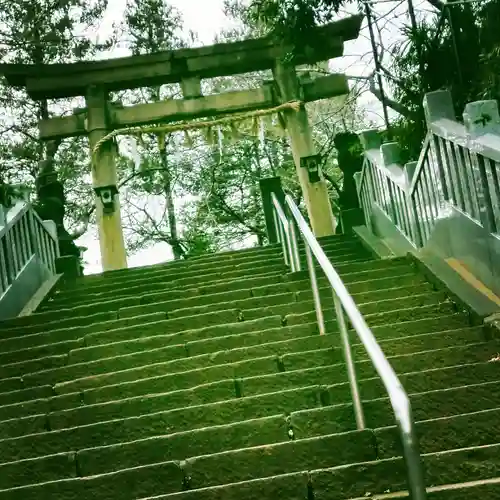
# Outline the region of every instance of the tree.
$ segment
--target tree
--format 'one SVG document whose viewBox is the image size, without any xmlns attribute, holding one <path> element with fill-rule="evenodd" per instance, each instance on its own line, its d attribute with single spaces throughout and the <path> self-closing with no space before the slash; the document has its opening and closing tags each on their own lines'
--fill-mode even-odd
<svg viewBox="0 0 500 500">
<path fill-rule="evenodd" d="M 0 145 L 2 160 L 0 175 L 6 183 L 23 183 L 33 188 L 42 162 L 55 168 L 66 187 L 68 206 L 67 221 L 73 230 L 80 225 L 80 217 L 88 212 L 91 192 L 89 176 L 90 164 L 83 139 L 69 139 L 48 145 L 38 140 L 37 120 L 49 118 L 54 113 L 62 114 L 75 105 L 70 101 L 59 101 L 57 107 L 46 100 L 34 102 L 23 91 L 1 84 L 0 89 L 0 103 L 2 110 Z M 85 59 L 110 45 L 97 43 L 90 34 L 94 24 L 101 18 L 108 0 L 62 0 L 55 2 L 47 0 L 13 0 L 4 8 L 0 8 L 0 54 L 4 62 L 33 64 L 37 65 Z"/>
<path fill-rule="evenodd" d="M 187 45 L 179 33 L 182 27 L 182 18 L 178 11 L 163 0 L 127 0 L 124 28 L 126 32 L 129 46 L 133 55 L 149 53 L 180 48 Z M 175 195 L 175 165 L 169 161 L 169 145 L 172 141 L 164 135 L 159 137 L 157 143 L 150 141 L 142 145 L 141 157 L 147 155 L 148 167 L 144 169 L 147 177 L 147 169 L 154 171 L 154 179 L 160 177 L 161 191 L 166 203 L 166 216 L 168 223 L 168 231 L 160 230 L 162 240 L 171 245 L 175 259 L 182 258 L 185 252 L 180 242 L 174 199 Z M 144 89 L 141 93 L 141 98 L 139 102 L 143 100 L 156 102 L 167 96 L 172 97 L 179 92 L 177 86 L 166 86 Z M 144 240 L 144 228 L 131 226 L 132 232 L 139 236 L 139 241 Z M 156 232 L 161 228 L 157 227 Z"/>
</svg>

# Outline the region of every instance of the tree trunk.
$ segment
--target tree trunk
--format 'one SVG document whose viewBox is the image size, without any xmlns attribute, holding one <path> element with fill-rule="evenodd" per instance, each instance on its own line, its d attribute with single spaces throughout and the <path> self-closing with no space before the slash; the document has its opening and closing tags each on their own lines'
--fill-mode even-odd
<svg viewBox="0 0 500 500">
<path fill-rule="evenodd" d="M 165 197 L 167 216 L 170 235 L 170 242 L 175 260 L 178 260 L 184 257 L 184 251 L 179 241 L 173 195 L 172 182 L 168 164 L 166 147 L 159 150 L 163 169 L 162 172 L 163 186 Z"/>
</svg>

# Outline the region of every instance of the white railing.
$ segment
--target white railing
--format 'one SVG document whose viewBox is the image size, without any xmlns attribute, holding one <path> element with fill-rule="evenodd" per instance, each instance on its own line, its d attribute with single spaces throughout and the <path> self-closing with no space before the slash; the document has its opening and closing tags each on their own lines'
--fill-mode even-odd
<svg viewBox="0 0 500 500">
<path fill-rule="evenodd" d="M 424 102 L 427 118 L 428 132 L 418 161 L 400 166 L 398 146 L 394 143 L 380 144 L 376 131 L 367 131 L 360 134 L 365 148 L 365 159 L 362 174 L 357 177 L 358 193 L 365 215 L 367 226 L 371 227 L 373 205 L 377 206 L 415 247 L 422 247 L 430 238 L 437 221 L 449 215 L 451 207 L 465 214 L 494 235 L 500 238 L 500 119 L 496 101 L 481 101 L 468 104 L 464 113 L 464 125 L 455 120 L 450 94 L 446 91 L 438 91 L 427 94 Z"/>
<path fill-rule="evenodd" d="M 326 334 L 325 325 L 315 266 L 315 259 L 327 279 L 331 288 L 336 317 L 347 370 L 347 378 L 349 383 L 357 428 L 363 431 L 366 427 L 364 413 L 351 346 L 350 336 L 345 318 L 346 314 L 354 330 L 367 351 L 369 357 L 382 381 L 391 403 L 397 424 L 400 430 L 407 472 L 409 493 L 413 500 L 423 500 L 427 498 L 422 465 L 410 401 L 402 385 L 341 279 L 314 236 L 308 224 L 289 194 L 285 196 L 285 206 L 281 206 L 277 196 L 273 193 L 272 198 L 276 231 L 283 246 L 284 258 L 292 272 L 299 272 L 301 268 L 297 239 L 298 233 L 303 240 L 319 330 L 320 334 Z"/>
<path fill-rule="evenodd" d="M 4 208 L 0 205 L 0 300 L 16 280 L 23 270 L 33 258 L 37 258 L 47 269 L 52 274 L 56 274 L 55 261 L 59 256 L 59 249 L 55 225 L 52 221 L 42 221 L 28 202 L 19 202 L 7 212 Z"/>
</svg>

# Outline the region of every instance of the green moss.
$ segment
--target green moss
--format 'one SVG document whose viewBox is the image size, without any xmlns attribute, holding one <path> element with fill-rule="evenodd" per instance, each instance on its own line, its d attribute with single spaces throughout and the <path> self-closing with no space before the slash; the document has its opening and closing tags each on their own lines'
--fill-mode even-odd
<svg viewBox="0 0 500 500">
<path fill-rule="evenodd" d="M 0 489 L 14 488 L 23 485 L 40 483 L 48 481 L 76 477 L 76 465 L 74 453 L 65 453 L 39 459 L 26 460 L 22 462 L 17 462 L 0 464 Z"/>
<path fill-rule="evenodd" d="M 78 453 L 78 460 L 81 472 L 86 475 L 96 474 L 113 470 L 128 468 L 141 464 L 152 464 L 170 460 L 181 460 L 193 456 L 217 453 L 222 451 L 279 442 L 288 440 L 286 422 L 282 416 L 275 416 L 216 427 L 201 429 L 142 440 L 105 447 L 84 450 Z"/>
<path fill-rule="evenodd" d="M 498 428 L 491 423 L 499 420 L 500 410 L 494 409 L 468 414 L 417 422 L 416 426 L 422 454 L 445 450 L 486 445 L 497 441 Z M 401 448 L 398 430 L 394 427 L 379 429 L 375 431 L 379 456 L 383 458 L 400 455 Z"/>
<path fill-rule="evenodd" d="M 147 467 L 142 467 L 94 477 L 64 480 L 11 490 L 0 491 L 0 500 L 11 500 L 19 498 L 26 500 L 54 499 L 63 500 L 79 500 L 83 499 L 102 500 L 113 500 L 117 498 L 127 498 L 131 499 L 148 497 L 155 495 L 160 491 L 166 493 L 181 492 L 183 487 L 184 474 L 178 465 L 170 462 Z"/>
<path fill-rule="evenodd" d="M 260 479 L 234 484 L 227 484 L 222 486 L 186 492 L 182 495 L 183 500 L 219 500 L 222 498 L 225 500 L 239 500 L 243 499 L 248 500 L 276 499 L 299 500 L 303 500 L 307 498 L 308 492 L 308 477 L 307 473 L 297 473 Z M 154 498 L 157 500 L 163 499 L 168 500 L 168 497 L 159 496 Z"/>
<path fill-rule="evenodd" d="M 52 413 L 49 416 L 51 427 L 55 429 L 90 424 L 107 420 L 139 416 L 139 415 L 169 410 L 219 401 L 230 400 L 235 397 L 235 389 L 233 379 L 209 384 L 204 384 L 194 388 L 160 394 L 147 395 L 99 404 L 82 406 L 70 409 Z"/>
<path fill-rule="evenodd" d="M 190 462 L 191 488 L 198 488 L 233 482 L 249 480 L 258 477 L 264 478 L 280 474 L 312 470 L 319 468 L 375 459 L 375 451 L 373 435 L 370 431 L 356 432 L 303 440 L 291 441 L 282 444 L 272 445 L 196 458 Z"/>
</svg>

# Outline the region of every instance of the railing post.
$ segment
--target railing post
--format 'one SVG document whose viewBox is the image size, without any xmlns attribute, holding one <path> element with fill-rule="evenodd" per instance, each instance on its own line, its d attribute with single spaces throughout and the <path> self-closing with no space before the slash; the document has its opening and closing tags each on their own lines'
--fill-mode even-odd
<svg viewBox="0 0 500 500">
<path fill-rule="evenodd" d="M 274 215 L 275 212 L 272 200 L 272 194 L 274 193 L 282 206 L 286 206 L 284 202 L 285 198 L 280 177 L 273 177 L 258 180 L 261 193 L 266 227 L 268 235 L 269 244 L 275 244 L 280 242 Z"/>
<path fill-rule="evenodd" d="M 366 428 L 364 412 L 359 391 L 355 366 L 355 362 L 353 357 L 348 330 L 342 305 L 334 289 L 332 289 L 334 303 L 336 314 L 343 350 L 352 399 L 355 418 L 358 430 L 363 430 Z"/>
<path fill-rule="evenodd" d="M 441 150 L 441 146 L 439 138 L 434 135 L 432 129 L 432 122 L 442 119 L 447 119 L 455 121 L 455 113 L 451 93 L 447 90 L 440 90 L 427 93 L 424 98 L 423 105 L 428 131 L 432 137 L 431 143 L 435 151 L 438 170 L 443 191 L 443 196 L 445 201 L 450 201 L 450 188 L 453 193 L 453 187 L 450 180 L 450 185 L 448 186 L 449 173 L 447 171 L 445 161 L 443 158 L 444 151 Z"/>
<path fill-rule="evenodd" d="M 418 163 L 414 161 L 405 164 L 404 168 L 406 185 L 406 190 L 407 202 L 410 212 L 411 221 L 410 222 L 415 245 L 419 248 L 423 246 L 423 239 L 414 192 L 411 191 L 411 187 L 415 172 Z"/>
<path fill-rule="evenodd" d="M 306 240 L 304 243 L 306 253 L 306 257 L 309 273 L 315 308 L 316 315 L 317 319 L 318 327 L 320 335 L 325 335 L 326 332 L 323 312 L 322 310 L 320 294 L 317 280 L 316 271 L 314 265 L 314 259 L 310 248 Z"/>
<path fill-rule="evenodd" d="M 465 108 L 463 115 L 464 123 L 467 132 L 470 136 L 471 144 L 470 151 L 479 153 L 476 155 L 478 167 L 481 194 L 483 199 L 484 207 L 479 206 L 480 216 L 482 215 L 482 223 L 490 232 L 494 233 L 500 230 L 495 219 L 494 199 L 496 196 L 494 185 L 497 184 L 497 190 L 499 180 L 493 180 L 493 172 L 489 175 L 486 165 L 485 158 L 474 148 L 472 143 L 474 139 L 488 133 L 500 135 L 500 116 L 497 102 L 494 100 L 485 100 L 468 103 Z M 490 165 L 492 169 L 496 167 Z"/>
</svg>

